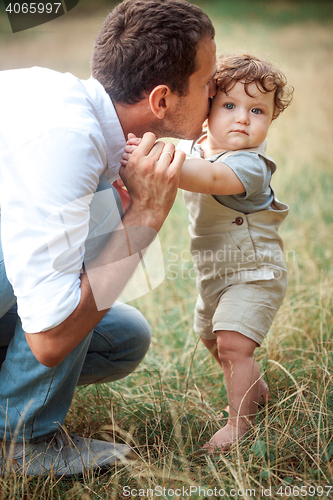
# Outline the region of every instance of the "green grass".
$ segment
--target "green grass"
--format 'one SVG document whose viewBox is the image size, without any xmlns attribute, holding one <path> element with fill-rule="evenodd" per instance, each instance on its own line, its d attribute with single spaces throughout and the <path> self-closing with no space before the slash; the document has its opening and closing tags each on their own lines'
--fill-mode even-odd
<svg viewBox="0 0 333 500">
<path fill-rule="evenodd" d="M 103 476 L 59 481 L 52 477 L 37 479 L 14 477 L 0 480 L 0 499 L 70 499 L 91 500 L 132 498 L 123 496 L 123 487 L 145 490 L 159 486 L 168 489 L 196 487 L 224 489 L 227 494 L 208 498 L 251 498 L 250 493 L 231 497 L 231 488 L 244 491 L 255 488 L 257 499 L 263 489 L 272 488 L 267 498 L 276 499 L 297 497 L 297 487 L 307 488 L 305 498 L 328 498 L 319 490 L 333 483 L 333 398 L 332 299 L 333 197 L 332 142 L 333 107 L 331 95 L 333 40 L 332 5 L 324 2 L 294 2 L 274 3 L 206 1 L 204 7 L 212 16 L 217 33 L 218 53 L 245 50 L 264 56 L 284 70 L 295 89 L 294 101 L 289 109 L 279 117 L 269 133 L 269 153 L 277 162 L 278 170 L 272 179 L 278 198 L 290 205 L 290 214 L 281 228 L 289 272 L 289 287 L 287 296 L 262 347 L 256 351 L 256 359 L 272 393 L 272 401 L 267 407 L 259 410 L 256 424 L 244 441 L 224 455 L 200 456 L 199 449 L 224 422 L 217 418 L 227 401 L 222 372 L 192 331 L 192 319 L 196 293 L 192 264 L 182 252 L 189 247 L 187 213 L 180 194 L 160 234 L 164 255 L 166 279 L 155 291 L 133 302 L 147 317 L 153 333 L 152 345 L 147 357 L 134 374 L 119 382 L 78 389 L 66 421 L 67 429 L 84 436 L 104 437 L 130 443 L 136 448 L 140 460 L 119 466 Z M 0 67 L 22 64 L 20 48 L 24 46 L 27 55 L 40 47 L 40 53 L 33 62 L 38 64 L 44 57 L 43 47 L 57 32 L 56 26 L 54 35 L 45 28 L 35 32 L 33 38 L 20 33 L 21 38 L 6 37 L 6 47 L 0 46 Z M 72 52 L 49 52 L 49 66 L 62 71 L 66 56 L 66 71 L 71 64 L 83 72 L 78 76 L 89 77 L 85 62 L 90 55 L 82 49 L 83 38 L 73 37 Z M 101 24 L 101 14 L 94 18 L 81 18 L 75 29 L 91 38 Z M 70 30 L 69 15 L 62 26 Z M 158 498 L 173 498 L 167 492 Z M 4 58 L 10 49 L 11 59 Z M 326 19 L 320 22 L 320 11 Z"/>
</svg>

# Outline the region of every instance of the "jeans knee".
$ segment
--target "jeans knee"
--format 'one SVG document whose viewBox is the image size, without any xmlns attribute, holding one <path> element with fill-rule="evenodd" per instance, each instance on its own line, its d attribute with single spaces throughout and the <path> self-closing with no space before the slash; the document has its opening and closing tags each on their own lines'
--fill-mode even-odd
<svg viewBox="0 0 333 500">
<path fill-rule="evenodd" d="M 151 338 L 151 333 L 149 325 L 147 321 L 140 311 L 131 306 L 119 303 L 118 302 L 95 328 L 88 351 L 91 352 L 98 352 L 110 361 L 114 361 L 120 359 L 139 363 L 144 357 L 149 349 Z"/>
<path fill-rule="evenodd" d="M 141 362 L 148 351 L 151 339 L 151 334 L 149 325 L 145 318 L 138 310 L 131 306 L 117 302 L 114 306 L 105 316 L 99 324 L 95 327 L 80 377 L 79 384 L 87 384 L 97 382 L 109 382 L 123 378 L 133 372 Z"/>
<path fill-rule="evenodd" d="M 149 325 L 147 321 L 142 314 L 137 311 L 138 313 L 135 323 L 133 326 L 133 331 L 135 335 L 135 343 L 137 347 L 135 351 L 136 352 L 138 361 L 140 361 L 144 358 L 148 351 L 150 346 L 151 340 L 151 331 Z"/>
</svg>

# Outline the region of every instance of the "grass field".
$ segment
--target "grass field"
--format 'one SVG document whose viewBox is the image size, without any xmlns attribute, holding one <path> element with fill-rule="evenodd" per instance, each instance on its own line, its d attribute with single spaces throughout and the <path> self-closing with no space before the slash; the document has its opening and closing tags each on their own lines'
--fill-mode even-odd
<svg viewBox="0 0 333 500">
<path fill-rule="evenodd" d="M 141 459 L 121 466 L 103 476 L 61 482 L 50 476 L 41 480 L 15 477 L 0 481 L 0 499 L 110 499 L 135 498 L 134 489 L 141 498 L 187 498 L 191 488 L 191 498 L 333 498 L 333 439 L 333 351 L 332 347 L 333 169 L 333 102 L 332 95 L 333 67 L 333 20 L 331 4 L 318 2 L 240 3 L 241 11 L 235 8 L 236 2 L 206 2 L 204 6 L 215 24 L 218 52 L 248 51 L 263 56 L 282 69 L 295 89 L 293 103 L 271 127 L 268 152 L 277 162 L 279 168 L 272 181 L 278 198 L 290 205 L 290 215 L 281 228 L 289 272 L 289 288 L 287 296 L 262 347 L 256 351 L 256 359 L 270 387 L 272 402 L 258 413 L 257 424 L 244 441 L 225 454 L 204 457 L 197 453 L 200 447 L 222 424 L 217 417 L 226 403 L 226 391 L 219 368 L 192 331 L 192 316 L 196 295 L 194 273 L 188 255 L 187 213 L 180 194 L 160 234 L 164 255 L 166 279 L 156 290 L 132 303 L 144 313 L 150 323 L 153 334 L 152 346 L 145 360 L 134 374 L 119 382 L 78 389 L 66 422 L 68 430 L 86 436 L 114 438 L 134 445 Z M 42 64 L 61 71 L 70 71 L 82 78 L 89 77 L 89 57 L 94 37 L 107 11 L 107 6 L 94 15 L 84 16 L 79 7 L 65 17 L 31 30 L 12 35 L 4 17 L 0 23 L 0 69 Z"/>
</svg>

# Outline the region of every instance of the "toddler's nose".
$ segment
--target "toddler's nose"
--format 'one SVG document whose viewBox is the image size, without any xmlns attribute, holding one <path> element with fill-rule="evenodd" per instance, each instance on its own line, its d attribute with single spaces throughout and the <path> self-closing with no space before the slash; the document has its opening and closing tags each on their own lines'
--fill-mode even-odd
<svg viewBox="0 0 333 500">
<path fill-rule="evenodd" d="M 244 109 L 239 109 L 238 112 L 236 121 L 239 123 L 246 124 L 250 123 L 249 122 L 249 113 Z"/>
</svg>

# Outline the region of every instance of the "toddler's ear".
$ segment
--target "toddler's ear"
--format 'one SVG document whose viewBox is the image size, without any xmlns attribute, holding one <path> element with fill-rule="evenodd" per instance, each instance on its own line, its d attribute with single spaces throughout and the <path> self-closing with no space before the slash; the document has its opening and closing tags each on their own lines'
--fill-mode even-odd
<svg viewBox="0 0 333 500">
<path fill-rule="evenodd" d="M 208 127 L 208 120 L 206 119 L 203 124 L 202 127 L 203 131 L 206 131 Z"/>
</svg>

